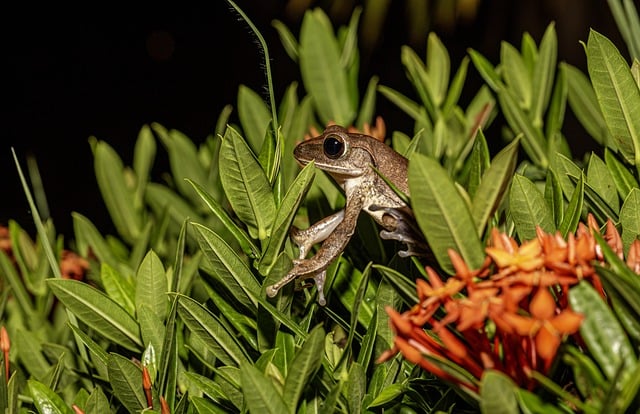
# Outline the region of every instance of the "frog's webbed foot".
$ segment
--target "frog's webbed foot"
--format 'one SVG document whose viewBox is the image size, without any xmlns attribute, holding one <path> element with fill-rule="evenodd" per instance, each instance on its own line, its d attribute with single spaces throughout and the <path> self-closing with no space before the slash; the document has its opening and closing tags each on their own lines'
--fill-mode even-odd
<svg viewBox="0 0 640 414">
<path fill-rule="evenodd" d="M 318 272 L 309 274 L 308 276 L 300 272 L 300 267 L 305 267 L 305 263 L 309 260 L 294 260 L 294 267 L 281 279 L 276 283 L 267 287 L 266 292 L 267 296 L 272 298 L 276 296 L 279 290 L 296 278 L 302 278 L 303 274 L 307 278 L 313 278 L 317 287 L 318 295 L 318 304 L 323 307 L 326 303 L 323 290 L 326 276 L 326 268 Z"/>
<path fill-rule="evenodd" d="M 403 258 L 411 256 L 430 256 L 430 250 L 426 242 L 423 238 L 411 210 L 407 208 L 393 208 L 374 205 L 369 208 L 373 211 L 384 211 L 383 219 L 385 223 L 385 229 L 380 231 L 380 238 L 387 240 L 393 240 L 406 244 L 406 250 L 399 251 L 398 255 Z"/>
</svg>

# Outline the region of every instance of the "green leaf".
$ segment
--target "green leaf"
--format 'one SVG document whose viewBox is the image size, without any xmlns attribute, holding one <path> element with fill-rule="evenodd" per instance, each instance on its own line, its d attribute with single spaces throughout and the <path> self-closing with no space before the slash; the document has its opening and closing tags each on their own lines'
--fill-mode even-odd
<svg viewBox="0 0 640 414">
<path fill-rule="evenodd" d="M 275 215 L 275 203 L 267 176 L 245 141 L 233 128 L 229 127 L 226 132 L 219 155 L 220 178 L 227 197 L 234 211 L 247 226 L 252 237 L 258 237 L 261 241 L 268 237 Z"/>
<path fill-rule="evenodd" d="M 156 253 L 151 249 L 146 255 L 138 268 L 136 275 L 135 298 L 136 309 L 139 309 L 141 305 L 145 305 L 159 317 L 163 320 L 166 316 L 168 309 L 168 298 L 167 293 L 169 289 L 164 267 L 162 262 Z"/>
<path fill-rule="evenodd" d="M 192 181 L 188 180 L 202 200 L 222 223 L 225 227 L 236 239 L 245 253 L 249 255 L 256 256 L 258 255 L 258 248 L 249 237 L 244 230 L 239 227 L 231 218 L 228 214 L 214 198 L 199 184 Z"/>
<path fill-rule="evenodd" d="M 271 112 L 260 95 L 244 85 L 240 85 L 238 89 L 238 116 L 242 125 L 242 129 L 249 145 L 254 153 L 259 153 L 262 147 L 267 131 L 267 129 L 271 121 Z M 195 181 L 203 183 L 203 181 Z"/>
<path fill-rule="evenodd" d="M 428 34 L 427 47 L 427 72 L 430 82 L 426 85 L 429 89 L 433 101 L 436 107 L 440 107 L 444 101 L 449 84 L 450 70 L 450 58 L 446 48 L 438 37 L 436 33 L 432 32 Z"/>
<path fill-rule="evenodd" d="M 444 118 L 448 117 L 460 98 L 467 74 L 469 63 L 469 59 L 466 55 L 462 60 L 460 65 L 454 76 L 449 87 L 446 98 L 442 106 L 442 111 Z"/>
<path fill-rule="evenodd" d="M 207 177 L 208 173 L 203 165 L 200 163 L 196 146 L 192 140 L 182 133 L 176 130 L 167 131 L 164 127 L 157 123 L 153 123 L 152 128 L 157 134 L 167 151 L 172 174 L 176 188 L 180 194 L 191 198 L 194 202 L 200 201 L 194 197 L 188 184 L 184 179 L 189 179 L 203 184 L 207 183 Z"/>
<path fill-rule="evenodd" d="M 393 89 L 383 85 L 379 85 L 378 90 L 382 96 L 386 97 L 390 101 L 409 116 L 416 121 L 421 121 L 427 124 L 431 124 L 420 105 Z"/>
<path fill-rule="evenodd" d="M 244 350 L 222 324 L 218 318 L 212 314 L 200 304 L 193 299 L 185 296 L 180 296 L 178 300 L 178 312 L 180 316 L 193 335 L 198 336 L 212 353 L 212 354 L 226 365 L 237 366 L 249 360 Z"/>
<path fill-rule="evenodd" d="M 577 388 L 583 396 L 592 398 L 596 401 L 601 400 L 607 385 L 602 373 L 594 361 L 589 357 L 573 346 L 566 346 L 563 356 L 563 361 L 572 367 L 575 381 Z"/>
<path fill-rule="evenodd" d="M 543 168 L 547 168 L 549 161 L 546 154 L 546 142 L 540 128 L 535 126 L 524 111 L 520 108 L 512 91 L 505 88 L 498 89 L 498 99 L 504 115 L 511 128 L 516 135 L 520 133 L 523 133 L 522 146 L 533 163 Z"/>
<path fill-rule="evenodd" d="M 108 363 L 109 381 L 113 389 L 113 393 L 127 410 L 132 413 L 137 412 L 147 407 L 146 399 L 143 387 L 142 376 L 142 369 L 129 359 L 117 354 L 110 354 Z"/>
<path fill-rule="evenodd" d="M 564 200 L 561 186 L 556 174 L 552 169 L 548 169 L 545 184 L 545 188 L 544 197 L 547 205 L 553 216 L 553 221 L 556 227 L 563 221 L 564 213 Z"/>
<path fill-rule="evenodd" d="M 78 253 L 83 257 L 88 257 L 89 252 L 97 257 L 100 262 L 105 262 L 114 267 L 117 267 L 119 262 L 105 240 L 97 229 L 88 218 L 76 212 L 72 213 L 74 231 Z"/>
<path fill-rule="evenodd" d="M 613 177 L 604 161 L 593 152 L 589 158 L 589 162 L 587 168 L 587 172 L 586 181 L 606 203 L 610 208 L 617 212 L 620 207 L 618 195 Z"/>
<path fill-rule="evenodd" d="M 138 305 L 136 312 L 137 320 L 140 326 L 142 339 L 145 345 L 151 344 L 153 347 L 157 355 L 162 355 L 164 337 L 165 333 L 164 318 L 160 318 L 150 307 L 143 303 L 143 304 Z"/>
<path fill-rule="evenodd" d="M 279 20 L 275 19 L 271 23 L 273 27 L 277 30 L 280 40 L 283 45 L 285 51 L 290 58 L 296 63 L 298 59 L 298 48 L 299 48 L 297 40 L 286 24 Z"/>
<path fill-rule="evenodd" d="M 636 364 L 635 353 L 623 329 L 609 307 L 598 294 L 593 287 L 586 282 L 583 281 L 569 290 L 569 302 L 573 311 L 583 314 L 584 318 L 580 328 L 580 333 L 593 357 L 607 378 L 611 380 L 615 376 L 618 369 L 624 364 L 624 371 L 623 380 L 634 371 Z"/>
<path fill-rule="evenodd" d="M 566 76 L 564 71 L 558 70 L 556 79 L 547 113 L 545 125 L 545 133 L 548 142 L 556 135 L 561 135 L 561 129 L 565 118 L 566 110 L 566 106 L 568 91 Z M 551 158 L 553 154 L 548 154 L 549 158 Z"/>
<path fill-rule="evenodd" d="M 252 298 L 260 293 L 260 285 L 251 271 L 244 262 L 237 254 L 219 235 L 201 224 L 191 223 L 196 231 L 199 245 L 209 263 L 212 267 L 214 271 L 214 275 L 232 294 L 236 299 L 248 309 L 255 309 L 258 303 Z"/>
<path fill-rule="evenodd" d="M 109 402 L 101 387 L 94 387 L 91 393 L 86 402 L 85 407 L 85 414 L 100 414 L 108 412 L 111 410 Z"/>
<path fill-rule="evenodd" d="M 503 85 L 500 77 L 491 63 L 481 54 L 473 49 L 469 49 L 468 52 L 471 59 L 474 65 L 484 80 L 487 84 L 492 90 L 497 91 L 502 88 Z"/>
<path fill-rule="evenodd" d="M 62 399 L 61 397 L 48 387 L 42 383 L 34 379 L 30 379 L 26 382 L 34 404 L 40 413 L 45 414 L 73 414 L 74 412 Z"/>
<path fill-rule="evenodd" d="M 133 156 L 133 167 L 136 178 L 135 196 L 134 200 L 136 208 L 142 208 L 144 196 L 145 187 L 150 178 L 150 175 L 156 153 L 156 142 L 148 125 L 143 125 L 138 135 L 134 149 Z"/>
<path fill-rule="evenodd" d="M 356 115 L 355 107 L 350 97 L 346 70 L 341 64 L 341 52 L 333 33 L 331 23 L 326 15 L 319 7 L 313 10 L 307 10 L 303 18 L 300 34 L 299 57 L 300 69 L 305 88 L 313 98 L 322 124 L 326 125 L 330 120 L 339 125 L 351 125 Z"/>
<path fill-rule="evenodd" d="M 599 104 L 610 132 L 620 151 L 626 160 L 636 166 L 640 166 L 640 91 L 632 76 L 627 63 L 613 43 L 604 36 L 592 29 L 589 35 L 587 46 L 588 69 Z"/>
<path fill-rule="evenodd" d="M 412 207 L 419 225 L 440 265 L 448 271 L 453 273 L 453 268 L 447 253 L 448 248 L 456 249 L 471 269 L 479 268 L 484 259 L 483 247 L 476 231 L 476 227 L 466 202 L 461 197 L 454 183 L 437 161 L 417 153 L 412 156 L 409 165 L 409 184 Z"/>
<path fill-rule="evenodd" d="M 540 44 L 539 52 L 533 73 L 532 87 L 531 118 L 535 127 L 542 127 L 542 118 L 550 98 L 556 69 L 557 51 L 557 40 L 554 23 L 550 23 L 546 29 Z"/>
<path fill-rule="evenodd" d="M 294 411 L 296 407 L 289 408 L 271 380 L 255 367 L 249 364 L 243 364 L 240 369 L 242 390 L 247 407 L 249 412 L 271 414 L 281 414 Z"/>
<path fill-rule="evenodd" d="M 581 216 L 584 199 L 584 176 L 582 173 L 575 188 L 564 215 L 563 220 L 558 228 L 564 238 L 566 238 L 569 233 L 575 233 Z"/>
<path fill-rule="evenodd" d="M 567 96 L 569 104 L 577 118 L 592 138 L 593 137 L 600 145 L 607 145 L 610 141 L 609 131 L 599 106 L 595 92 L 591 83 L 586 75 L 579 69 L 563 61 L 560 65 L 560 69 L 564 74 L 567 84 Z"/>
<path fill-rule="evenodd" d="M 325 332 L 321 325 L 318 325 L 310 332 L 301 349 L 295 355 L 291 365 L 296 368 L 290 371 L 286 377 L 282 396 L 285 402 L 290 408 L 289 412 L 295 413 L 302 393 L 313 378 L 321 365 L 322 361 Z"/>
<path fill-rule="evenodd" d="M 531 74 L 525 64 L 517 49 L 505 41 L 503 41 L 500 48 L 502 73 L 503 77 L 508 88 L 513 91 L 513 95 L 518 98 L 518 103 L 522 109 L 527 109 L 531 108 L 532 86 Z"/>
<path fill-rule="evenodd" d="M 139 326 L 134 318 L 117 303 L 100 291 L 80 281 L 60 279 L 48 279 L 47 282 L 52 291 L 65 307 L 79 319 L 108 339 L 132 351 L 140 351 L 142 344 L 140 338 Z"/>
<path fill-rule="evenodd" d="M 640 188 L 633 188 L 624 201 L 620 210 L 620 214 L 619 218 L 622 229 L 622 233 L 621 235 L 625 252 L 628 252 L 630 247 L 634 240 L 638 239 L 640 235 Z"/>
<path fill-rule="evenodd" d="M 131 282 L 106 263 L 102 263 L 101 268 L 100 277 L 106 293 L 111 299 L 122 306 L 129 314 L 133 316 L 135 312 L 134 296 L 135 288 Z"/>
<path fill-rule="evenodd" d="M 482 234 L 489 218 L 496 210 L 502 200 L 504 194 L 509 187 L 515 169 L 517 158 L 517 153 L 519 140 L 516 139 L 502 149 L 493 159 L 489 167 L 483 175 L 479 186 L 473 198 L 472 204 L 472 214 L 478 234 Z"/>
<path fill-rule="evenodd" d="M 289 229 L 297 211 L 299 206 L 313 181 L 315 174 L 315 170 L 314 163 L 312 162 L 305 166 L 288 189 L 277 211 L 270 237 L 258 264 L 258 268 L 261 274 L 267 275 L 274 264 L 287 237 L 289 233 Z"/>
<path fill-rule="evenodd" d="M 639 186 L 638 182 L 635 179 L 632 174 L 622 162 L 609 150 L 605 148 L 605 162 L 612 176 L 620 198 L 625 199 L 631 190 L 632 189 Z"/>
<path fill-rule="evenodd" d="M 356 362 L 353 362 L 350 367 L 346 385 L 346 394 L 349 396 L 348 401 L 349 413 L 358 414 L 362 412 L 362 405 L 366 392 L 366 385 L 367 378 L 365 370 L 362 365 Z"/>
<path fill-rule="evenodd" d="M 491 414 L 516 414 L 520 413 L 518 406 L 518 402 L 517 395 L 518 387 L 511 379 L 501 372 L 492 370 L 486 370 L 482 376 L 480 386 L 480 409 L 482 413 Z"/>
<path fill-rule="evenodd" d="M 536 226 L 539 225 L 545 232 L 552 233 L 555 231 L 555 226 L 552 213 L 546 203 L 543 195 L 534 183 L 527 178 L 519 174 L 515 174 L 511 186 L 509 197 L 509 210 L 512 218 L 513 218 L 520 241 L 530 240 L 536 237 Z"/>
<path fill-rule="evenodd" d="M 142 217 L 134 202 L 134 189 L 129 187 L 125 180 L 124 167 L 120 158 L 114 150 L 106 143 L 102 141 L 98 141 L 95 149 L 94 158 L 94 166 L 97 182 L 101 192 L 103 199 L 111 217 L 115 227 L 124 240 L 130 243 L 134 241 L 139 235 L 142 228 Z"/>
<path fill-rule="evenodd" d="M 413 50 L 407 46 L 403 46 L 401 49 L 401 60 L 406 72 L 407 76 L 414 87 L 420 98 L 426 111 L 433 120 L 437 117 L 437 109 L 433 101 L 432 94 L 430 90 L 431 81 L 423 62 Z"/>
</svg>

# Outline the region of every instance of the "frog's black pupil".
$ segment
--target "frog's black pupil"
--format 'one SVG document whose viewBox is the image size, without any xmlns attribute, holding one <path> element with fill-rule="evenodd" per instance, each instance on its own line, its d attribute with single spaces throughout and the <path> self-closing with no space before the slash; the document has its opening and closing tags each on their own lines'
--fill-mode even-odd
<svg viewBox="0 0 640 414">
<path fill-rule="evenodd" d="M 324 141 L 323 145 L 324 151 L 327 156 L 331 158 L 337 158 L 341 156 L 343 152 L 344 147 L 344 143 L 339 139 L 333 136 L 328 136 Z"/>
</svg>

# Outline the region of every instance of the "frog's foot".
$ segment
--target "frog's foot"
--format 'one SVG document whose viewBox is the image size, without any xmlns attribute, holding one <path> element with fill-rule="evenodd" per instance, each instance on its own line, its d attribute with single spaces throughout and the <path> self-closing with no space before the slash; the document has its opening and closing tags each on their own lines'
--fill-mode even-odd
<svg viewBox="0 0 640 414">
<path fill-rule="evenodd" d="M 301 275 L 296 269 L 302 260 L 294 260 L 294 268 L 276 283 L 267 287 L 266 292 L 267 296 L 271 298 L 275 297 L 280 289 Z M 323 290 L 326 276 L 326 270 L 323 270 L 308 276 L 314 279 L 318 292 L 318 302 L 320 306 L 324 306 L 326 303 Z"/>
<path fill-rule="evenodd" d="M 394 240 L 405 244 L 407 249 L 398 252 L 398 255 L 403 258 L 411 256 L 430 256 L 430 249 L 422 236 L 411 210 L 404 208 L 392 208 L 377 206 L 372 206 L 371 210 L 377 211 L 380 210 L 384 211 L 385 216 L 383 219 L 386 225 L 386 229 L 380 232 L 380 238 L 387 240 Z"/>
</svg>

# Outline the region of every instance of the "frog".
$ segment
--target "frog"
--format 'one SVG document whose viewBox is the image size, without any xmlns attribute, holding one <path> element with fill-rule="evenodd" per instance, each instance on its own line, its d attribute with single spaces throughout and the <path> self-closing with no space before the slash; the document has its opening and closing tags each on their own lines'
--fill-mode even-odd
<svg viewBox="0 0 640 414">
<path fill-rule="evenodd" d="M 363 211 L 370 215 L 382 229 L 379 236 L 383 239 L 400 241 L 408 248 L 397 253 L 400 257 L 421 256 L 429 250 L 417 225 L 411 209 L 400 194 L 409 196 L 408 175 L 408 160 L 385 143 L 371 136 L 350 131 L 340 125 L 330 125 L 319 136 L 301 142 L 294 148 L 293 156 L 302 167 L 312 162 L 315 166 L 329 174 L 344 191 L 346 201 L 344 208 L 304 229 L 291 228 L 290 237 L 298 248 L 298 258 L 293 260 L 293 267 L 282 279 L 266 288 L 267 297 L 275 297 L 280 289 L 295 279 L 314 279 L 317 288 L 319 305 L 325 306 L 324 286 L 327 268 L 341 255 L 355 232 L 359 215 Z M 311 258 L 306 257 L 316 243 L 323 243 Z"/>
</svg>

